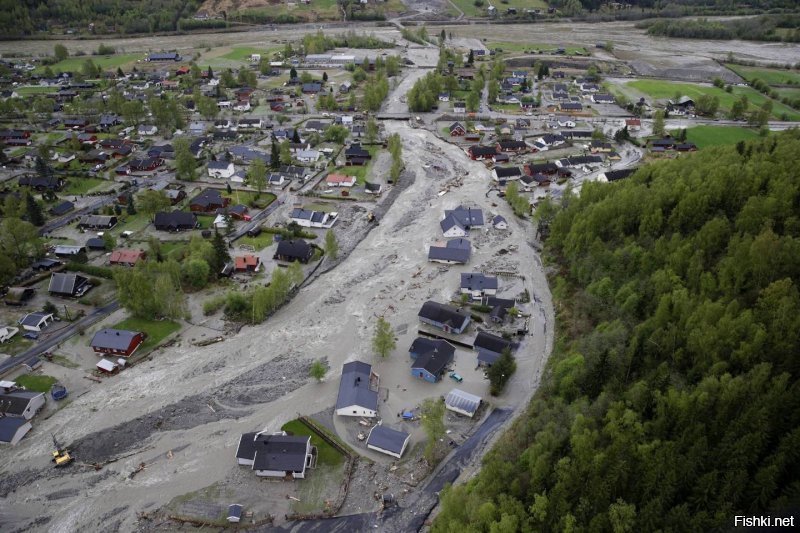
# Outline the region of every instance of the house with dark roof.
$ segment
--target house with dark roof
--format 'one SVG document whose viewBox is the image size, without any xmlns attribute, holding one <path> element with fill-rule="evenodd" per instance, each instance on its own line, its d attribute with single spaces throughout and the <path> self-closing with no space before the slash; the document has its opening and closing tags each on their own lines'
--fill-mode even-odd
<svg viewBox="0 0 800 533">
<path fill-rule="evenodd" d="M 180 211 L 162 212 L 156 213 L 154 220 L 154 225 L 157 230 L 174 232 L 190 230 L 194 229 L 198 227 L 198 223 L 196 215 L 192 213 Z"/>
<path fill-rule="evenodd" d="M 489 159 L 493 157 L 498 151 L 497 146 L 491 146 L 473 145 L 468 148 L 467 152 L 470 158 L 474 160 L 480 160 Z"/>
<path fill-rule="evenodd" d="M 304 479 L 307 469 L 315 467 L 316 461 L 316 449 L 310 445 L 310 436 L 290 436 L 283 432 L 274 434 L 254 433 L 246 433 L 241 436 L 236 454 L 238 465 L 249 466 L 255 471 L 257 476 L 290 479 Z"/>
<path fill-rule="evenodd" d="M 467 207 L 460 205 L 452 210 L 445 210 L 445 216 L 453 216 L 464 228 L 468 230 L 474 227 L 478 227 L 484 225 L 484 219 L 482 210 L 478 208 Z"/>
<path fill-rule="evenodd" d="M 522 170 L 517 166 L 509 167 L 505 167 L 495 166 L 492 170 L 492 176 L 495 181 L 507 181 L 518 180 L 522 175 Z"/>
<path fill-rule="evenodd" d="M 105 250 L 106 246 L 106 243 L 103 238 L 99 237 L 94 237 L 87 239 L 85 246 L 88 250 L 98 251 Z"/>
<path fill-rule="evenodd" d="M 68 201 L 63 201 L 50 209 L 50 213 L 54 216 L 62 216 L 68 213 L 73 210 L 75 206 L 72 202 Z"/>
<path fill-rule="evenodd" d="M 48 291 L 51 295 L 65 297 L 79 297 L 85 294 L 92 286 L 89 282 L 88 278 L 79 274 L 59 272 L 53 272 L 49 284 Z"/>
<path fill-rule="evenodd" d="M 118 220 L 117 216 L 87 215 L 82 217 L 78 224 L 78 228 L 89 229 L 99 229 L 106 230 L 111 229 L 117 224 Z"/>
<path fill-rule="evenodd" d="M 457 309 L 448 305 L 429 300 L 423 304 L 418 314 L 418 318 L 422 322 L 449 333 L 462 334 L 467 327 L 470 321 L 470 315 L 462 309 Z"/>
<path fill-rule="evenodd" d="M 501 152 L 522 153 L 526 152 L 529 147 L 524 141 L 518 140 L 500 140 L 497 144 L 497 150 Z"/>
<path fill-rule="evenodd" d="M 575 102 L 563 102 L 559 104 L 559 110 L 569 112 L 582 112 L 583 108 L 582 104 Z"/>
<path fill-rule="evenodd" d="M 18 184 L 22 187 L 30 187 L 38 191 L 43 191 L 47 190 L 52 191 L 58 191 L 63 187 L 64 181 L 62 178 L 54 176 L 41 176 L 34 174 L 30 175 L 21 176 L 18 180 Z"/>
<path fill-rule="evenodd" d="M 15 445 L 20 442 L 25 435 L 32 429 L 32 424 L 23 418 L 4 417 L 0 417 L 0 443 Z"/>
<path fill-rule="evenodd" d="M 411 370 L 411 375 L 432 383 L 438 382 L 443 376 L 447 367 L 453 362 L 455 351 L 455 347 L 446 341 L 438 339 L 430 339 L 422 337 L 417 337 L 409 349 L 409 353 L 412 359 Z"/>
<path fill-rule="evenodd" d="M 480 300 L 485 296 L 492 296 L 496 295 L 498 286 L 498 278 L 495 276 L 487 276 L 481 273 L 461 273 L 460 288 L 460 293 L 470 295 L 473 300 Z"/>
<path fill-rule="evenodd" d="M 86 249 L 84 246 L 72 245 L 56 245 L 54 249 L 54 254 L 61 258 L 68 258 L 80 255 L 86 253 Z"/>
<path fill-rule="evenodd" d="M 23 327 L 24 330 L 28 331 L 39 332 L 46 328 L 53 319 L 53 313 L 37 312 L 27 314 L 18 321 L 18 324 Z"/>
<path fill-rule="evenodd" d="M 507 348 L 512 348 L 511 342 L 503 338 L 481 330 L 477 335 L 473 343 L 473 350 L 477 352 L 477 358 L 479 366 L 490 366 L 499 359 L 502 352 Z"/>
<path fill-rule="evenodd" d="M 598 177 L 598 181 L 603 182 L 611 182 L 626 178 L 636 172 L 637 168 L 629 168 L 627 169 L 609 170 L 599 174 Z"/>
<path fill-rule="evenodd" d="M 6 417 L 19 418 L 26 420 L 30 420 L 39 412 L 46 402 L 44 393 L 24 390 L 16 390 L 6 393 L 0 393 L 0 414 Z"/>
<path fill-rule="evenodd" d="M 372 369 L 370 364 L 359 361 L 354 361 L 343 364 L 342 373 L 335 409 L 336 414 L 340 416 L 366 417 L 371 418 L 377 417 L 378 411 L 378 398 L 379 376 Z"/>
<path fill-rule="evenodd" d="M 301 89 L 303 94 L 315 94 L 319 93 L 322 89 L 322 85 L 318 82 L 312 82 L 303 84 Z"/>
<path fill-rule="evenodd" d="M 35 295 L 35 289 L 31 287 L 23 287 L 9 287 L 4 297 L 4 302 L 6 305 L 19 306 L 31 298 Z"/>
<path fill-rule="evenodd" d="M 445 237 L 463 237 L 467 235 L 467 230 L 455 216 L 451 215 L 447 215 L 440 223 L 440 227 Z"/>
<path fill-rule="evenodd" d="M 455 122 L 449 126 L 449 130 L 450 136 L 463 136 L 466 134 L 466 130 L 464 126 L 459 122 Z"/>
<path fill-rule="evenodd" d="M 400 459 L 402 456 L 410 440 L 410 434 L 390 428 L 382 424 L 373 427 L 368 434 L 366 442 L 368 448 Z"/>
<path fill-rule="evenodd" d="M 210 213 L 228 206 L 230 199 L 222 195 L 221 191 L 217 189 L 207 188 L 190 200 L 189 207 L 192 212 Z"/>
<path fill-rule="evenodd" d="M 444 246 L 433 245 L 429 247 L 428 261 L 449 264 L 464 264 L 469 261 L 471 254 L 471 242 L 462 238 L 449 239 Z"/>
<path fill-rule="evenodd" d="M 131 356 L 145 340 L 146 335 L 142 332 L 106 328 L 96 332 L 91 341 L 90 345 L 95 352 L 101 354 L 109 354 L 127 357 Z"/>
<path fill-rule="evenodd" d="M 351 166 L 364 166 L 371 159 L 371 155 L 368 150 L 362 148 L 361 143 L 353 143 L 345 151 L 345 155 L 346 165 Z"/>
<path fill-rule="evenodd" d="M 182 60 L 182 57 L 178 53 L 174 52 L 170 52 L 166 53 L 152 53 L 147 56 L 146 61 L 151 62 L 156 62 L 173 61 L 177 62 Z"/>
<path fill-rule="evenodd" d="M 313 256 L 313 247 L 303 239 L 292 239 L 288 240 L 281 240 L 278 244 L 277 250 L 273 257 L 274 260 L 280 261 L 291 262 L 298 261 L 305 264 L 309 262 Z"/>
<path fill-rule="evenodd" d="M 60 261 L 48 258 L 43 258 L 32 263 L 31 268 L 36 271 L 40 272 L 50 270 L 64 264 Z"/>
<path fill-rule="evenodd" d="M 546 162 L 544 163 L 532 163 L 524 165 L 525 172 L 528 176 L 532 176 L 536 174 L 552 175 L 558 173 L 559 167 L 553 162 Z"/>
<path fill-rule="evenodd" d="M 507 299 L 489 295 L 484 297 L 482 303 L 492 308 L 489 315 L 490 320 L 496 323 L 501 323 L 505 320 L 508 310 L 516 306 L 516 301 L 513 299 Z"/>
<path fill-rule="evenodd" d="M 302 227 L 324 228 L 329 229 L 335 224 L 337 217 L 335 213 L 329 213 L 321 211 L 316 211 L 299 208 L 294 208 L 290 214 L 291 221 L 295 222 Z"/>
</svg>

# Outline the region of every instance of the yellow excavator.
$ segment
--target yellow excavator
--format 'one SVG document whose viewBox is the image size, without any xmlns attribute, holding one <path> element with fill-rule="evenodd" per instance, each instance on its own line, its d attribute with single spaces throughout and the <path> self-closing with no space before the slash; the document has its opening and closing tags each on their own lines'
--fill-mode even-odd
<svg viewBox="0 0 800 533">
<path fill-rule="evenodd" d="M 55 464 L 55 467 L 61 467 L 66 466 L 73 462 L 74 458 L 70 454 L 69 450 L 59 444 L 57 440 L 54 435 L 52 435 L 54 447 L 55 448 L 52 454 L 52 460 Z"/>
</svg>

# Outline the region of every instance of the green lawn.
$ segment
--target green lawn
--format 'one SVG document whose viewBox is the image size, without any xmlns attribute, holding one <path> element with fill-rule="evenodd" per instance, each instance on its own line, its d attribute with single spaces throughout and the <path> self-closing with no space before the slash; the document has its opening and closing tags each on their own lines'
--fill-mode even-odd
<svg viewBox="0 0 800 533">
<path fill-rule="evenodd" d="M 25 331 L 21 331 L 11 339 L 0 345 L 0 352 L 9 355 L 14 355 L 26 350 L 32 346 L 33 342 L 22 337 Z"/>
<path fill-rule="evenodd" d="M 656 99 L 673 99 L 678 93 L 696 99 L 705 94 L 719 97 L 721 111 L 725 112 L 730 109 L 734 101 L 744 94 L 748 99 L 751 105 L 759 106 L 769 98 L 749 87 L 735 86 L 730 93 L 717 87 L 686 83 L 679 83 L 660 80 L 636 80 L 626 84 L 629 86 Z M 784 112 L 789 120 L 800 120 L 800 113 L 779 102 L 773 101 L 773 115 L 779 119 Z"/>
<path fill-rule="evenodd" d="M 751 81 L 757 78 L 760 79 L 769 85 L 782 84 L 788 84 L 793 83 L 800 84 L 800 71 L 746 66 L 731 64 L 724 65 L 746 80 Z"/>
<path fill-rule="evenodd" d="M 15 88 L 14 91 L 21 96 L 26 96 L 40 94 L 49 94 L 57 92 L 58 88 L 54 87 L 36 86 L 24 86 Z"/>
<path fill-rule="evenodd" d="M 778 88 L 774 90 L 776 90 L 781 97 L 787 97 L 793 99 L 800 98 L 800 88 Z"/>
<path fill-rule="evenodd" d="M 508 0 L 506 4 L 498 1 L 490 2 L 497 8 L 499 16 L 505 14 L 507 8 L 513 7 L 518 9 L 518 14 L 523 14 L 525 9 L 529 9 L 536 8 L 546 10 L 548 6 L 546 1 L 542 0 Z M 487 9 L 490 3 L 488 0 L 485 0 L 482 6 L 478 7 L 474 5 L 474 0 L 452 0 L 452 2 L 460 8 L 467 17 L 487 17 Z"/>
<path fill-rule="evenodd" d="M 255 47 L 235 47 L 229 52 L 219 57 L 222 58 L 237 61 L 244 61 L 249 62 L 251 54 L 260 54 L 263 60 L 265 58 L 269 59 L 272 53 L 278 49 L 274 48 L 270 49 Z"/>
<path fill-rule="evenodd" d="M 112 328 L 117 329 L 136 331 L 140 331 L 146 333 L 147 337 L 137 351 L 137 354 L 150 351 L 169 335 L 179 330 L 181 326 L 179 323 L 169 320 L 148 320 L 130 317 L 112 326 Z"/>
<path fill-rule="evenodd" d="M 687 129 L 687 140 L 696 144 L 700 148 L 737 143 L 738 141 L 755 139 L 759 138 L 758 133 L 751 129 L 740 127 L 708 126 L 697 126 L 692 128 Z"/>
<path fill-rule="evenodd" d="M 336 211 L 338 208 L 334 205 L 329 203 L 325 203 L 319 202 L 321 203 L 313 203 L 305 205 L 304 209 L 324 212 L 328 213 Z"/>
<path fill-rule="evenodd" d="M 213 215 L 197 214 L 197 220 L 199 229 L 210 229 L 217 215 Z"/>
<path fill-rule="evenodd" d="M 85 194 L 101 184 L 106 182 L 106 180 L 95 178 L 70 177 L 67 181 L 66 185 L 62 190 L 62 195 L 78 195 Z"/>
<path fill-rule="evenodd" d="M 546 53 L 554 53 L 559 48 L 564 48 L 566 55 L 572 56 L 575 55 L 590 55 L 589 51 L 584 47 L 576 45 L 569 45 L 561 46 L 550 44 L 541 44 L 525 42 L 494 41 L 485 43 L 489 49 L 500 49 L 504 52 Z"/>
<path fill-rule="evenodd" d="M 263 232 L 256 237 L 244 236 L 236 241 L 236 245 L 248 245 L 253 247 L 257 252 L 273 244 L 274 240 L 274 234 L 265 232 Z"/>
<path fill-rule="evenodd" d="M 184 252 L 185 252 L 188 246 L 188 241 L 162 241 L 161 246 L 161 254 L 166 259 L 173 259 L 177 261 L 182 260 Z"/>
<path fill-rule="evenodd" d="M 268 192 L 262 192 L 258 200 L 256 200 L 256 192 L 248 191 L 241 191 L 233 190 L 232 194 L 223 193 L 223 196 L 231 198 L 232 205 L 243 204 L 249 207 L 254 201 L 256 207 L 260 209 L 266 208 L 268 206 L 276 199 L 276 195 Z"/>
<path fill-rule="evenodd" d="M 345 457 L 320 437 L 319 435 L 305 424 L 299 420 L 292 420 L 282 426 L 282 430 L 293 435 L 306 436 L 310 436 L 312 445 L 317 447 L 318 453 L 318 464 L 335 465 L 341 464 Z"/>
<path fill-rule="evenodd" d="M 46 375 L 25 374 L 14 379 L 18 385 L 23 386 L 30 391 L 41 392 L 49 392 L 49 391 L 53 384 L 57 382 L 57 378 Z"/>
<path fill-rule="evenodd" d="M 50 66 L 51 70 L 56 73 L 68 71 L 77 72 L 81 71 L 83 64 L 87 59 L 91 59 L 94 64 L 103 69 L 116 69 L 130 64 L 143 57 L 141 54 L 118 54 L 120 55 L 100 56 L 85 56 L 71 57 Z M 35 72 L 40 73 L 44 71 L 46 67 L 37 67 Z"/>
</svg>

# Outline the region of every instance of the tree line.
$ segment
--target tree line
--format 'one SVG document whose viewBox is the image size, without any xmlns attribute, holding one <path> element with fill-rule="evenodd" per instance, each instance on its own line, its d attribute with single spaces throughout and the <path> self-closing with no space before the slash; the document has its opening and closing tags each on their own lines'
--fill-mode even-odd
<svg viewBox="0 0 800 533">
<path fill-rule="evenodd" d="M 522 416 L 485 457 L 481 474 L 462 485 L 442 491 L 442 509 L 431 531 L 702 531 L 731 529 L 735 514 L 785 516 L 800 503 L 800 461 L 796 452 L 800 437 L 800 266 L 800 189 L 795 170 L 800 134 L 795 130 L 755 141 L 708 149 L 686 158 L 649 164 L 621 183 L 585 183 L 579 197 L 567 193 L 559 206 L 545 200 L 535 215 L 550 231 L 544 250 L 555 274 L 550 282 L 558 311 L 557 339 L 539 390 Z"/>
<path fill-rule="evenodd" d="M 742 19 L 718 21 L 703 18 L 699 19 L 658 20 L 654 22 L 647 22 L 636 25 L 640 27 L 647 27 L 647 31 L 650 35 L 680 38 L 729 40 L 734 39 L 761 41 L 779 41 L 796 42 L 800 41 L 800 15 L 764 15 L 762 16 Z"/>
</svg>

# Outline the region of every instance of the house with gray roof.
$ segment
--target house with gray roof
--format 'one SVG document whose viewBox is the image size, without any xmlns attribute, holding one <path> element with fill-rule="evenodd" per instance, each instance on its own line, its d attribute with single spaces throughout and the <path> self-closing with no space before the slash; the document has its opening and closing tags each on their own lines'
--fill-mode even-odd
<svg viewBox="0 0 800 533">
<path fill-rule="evenodd" d="M 453 362 L 455 351 L 455 347 L 446 341 L 438 339 L 430 339 L 422 337 L 418 337 L 412 344 L 409 350 L 410 355 L 413 360 L 411 367 L 411 375 L 417 378 L 433 383 L 438 382 L 443 376 L 447 367 Z"/>
<path fill-rule="evenodd" d="M 471 394 L 456 388 L 450 391 L 445 398 L 445 408 L 449 410 L 472 418 L 480 406 L 482 400 L 480 396 Z"/>
<path fill-rule="evenodd" d="M 290 479 L 304 479 L 308 468 L 315 468 L 316 458 L 316 448 L 312 447 L 309 436 L 290 436 L 283 432 L 272 434 L 260 433 L 246 433 L 241 436 L 236 454 L 238 464 L 251 467 L 259 477 L 266 477 Z"/>
<path fill-rule="evenodd" d="M 59 272 L 54 272 L 51 275 L 48 291 L 51 295 L 66 297 L 79 297 L 86 293 L 92 286 L 89 282 L 88 278 L 79 274 Z"/>
<path fill-rule="evenodd" d="M 379 377 L 372 369 L 370 364 L 359 361 L 353 361 L 343 365 L 342 375 L 335 409 L 336 415 L 345 416 L 365 417 L 372 418 L 377 417 L 378 407 L 378 393 Z"/>
<path fill-rule="evenodd" d="M 36 312 L 25 314 L 26 315 L 18 321 L 18 324 L 22 326 L 24 330 L 28 331 L 39 332 L 43 329 L 46 328 L 53 319 L 53 313 Z"/>
<path fill-rule="evenodd" d="M 302 227 L 325 228 L 331 228 L 337 220 L 337 213 L 328 213 L 320 211 L 316 211 L 299 208 L 294 208 L 290 214 L 290 219 Z"/>
<path fill-rule="evenodd" d="M 480 331 L 477 335 L 472 347 L 477 353 L 478 364 L 481 366 L 490 366 L 495 363 L 506 348 L 512 348 L 512 343 L 508 340 L 484 331 Z"/>
<path fill-rule="evenodd" d="M 45 404 L 45 397 L 44 393 L 24 390 L 13 390 L 15 391 L 4 393 L 0 393 L 0 414 L 5 417 L 20 418 L 29 420 L 33 418 Z"/>
<path fill-rule="evenodd" d="M 394 457 L 400 460 L 409 442 L 410 438 L 410 434 L 397 430 L 393 429 L 381 424 L 373 427 L 370 431 L 367 438 L 367 447 L 374 450 Z"/>
<path fill-rule="evenodd" d="M 468 230 L 473 227 L 478 227 L 484 225 L 484 219 L 482 209 L 460 206 L 455 209 L 445 211 L 445 217 L 451 215 L 456 218 L 463 227 Z"/>
<path fill-rule="evenodd" d="M 447 264 L 464 264 L 469 261 L 471 254 L 471 242 L 462 238 L 451 239 L 443 246 L 438 246 L 434 245 L 429 247 L 428 260 L 432 262 L 437 262 Z"/>
<path fill-rule="evenodd" d="M 0 417 L 0 443 L 15 445 L 32 429 L 32 425 L 26 420 L 22 418 Z"/>
<path fill-rule="evenodd" d="M 490 295 L 496 295 L 498 286 L 498 278 L 495 276 L 487 276 L 481 273 L 461 273 L 461 277 L 460 290 L 461 294 L 469 294 L 473 300 L 479 300 L 485 296 Z"/>
<path fill-rule="evenodd" d="M 121 356 L 128 357 L 135 352 L 145 339 L 145 334 L 141 332 L 108 328 L 104 328 L 96 332 L 91 341 L 90 345 L 95 352 L 99 354 L 111 354 Z"/>
<path fill-rule="evenodd" d="M 462 334 L 470 322 L 470 317 L 469 312 L 444 304 L 430 300 L 423 304 L 418 314 L 418 318 L 422 322 L 449 333 Z"/>
</svg>

